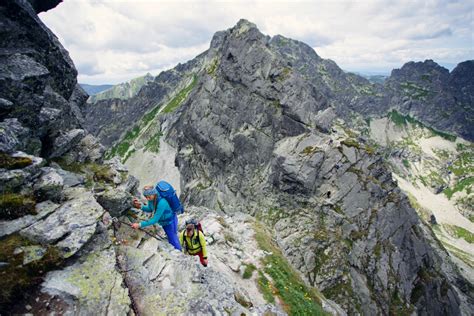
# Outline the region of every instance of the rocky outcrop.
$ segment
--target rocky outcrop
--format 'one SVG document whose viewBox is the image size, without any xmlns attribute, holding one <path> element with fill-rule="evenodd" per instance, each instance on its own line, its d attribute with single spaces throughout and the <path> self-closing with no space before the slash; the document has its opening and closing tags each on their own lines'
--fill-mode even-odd
<svg viewBox="0 0 474 316">
<path fill-rule="evenodd" d="M 441 259 L 436 247 L 430 245 L 430 238 L 407 199 L 399 190 L 381 156 L 363 140 L 336 121 L 329 125 L 325 117 L 332 115 L 323 111 L 331 105 L 338 116 L 343 104 L 357 111 L 358 103 L 353 100 L 335 99 L 315 88 L 310 80 L 293 67 L 299 62 L 294 52 L 301 44 L 290 42 L 287 53 L 281 49 L 275 55 L 271 46 L 284 46 L 280 38 L 270 39 L 259 32 L 254 25 L 241 20 L 234 28 L 215 34 L 206 60 L 214 61 L 201 74 L 194 90 L 173 116 L 160 118 L 166 138 L 179 149 L 177 160 L 184 189 L 183 195 L 188 203 L 220 209 L 230 213 L 241 211 L 263 217 L 275 227 L 275 234 L 284 253 L 309 284 L 316 286 L 328 297 L 339 303 L 350 313 L 449 313 L 453 314 L 468 313 L 473 307 L 469 285 L 453 268 L 442 268 L 453 264 Z M 328 83 L 333 71 L 342 77 L 334 82 L 338 89 L 344 89 L 344 80 L 352 80 L 352 90 L 364 91 L 364 81 L 337 71 L 335 64 L 324 62 L 307 48 L 302 55 L 313 60 L 315 65 L 323 64 L 328 74 L 314 79 Z M 372 87 L 374 94 L 358 100 L 376 100 L 379 87 Z"/>
<path fill-rule="evenodd" d="M 6 152 L 2 159 L 0 178 L 10 189 L 2 197 L 2 248 L 0 252 L 2 292 L 0 312 L 74 314 L 107 313 L 114 314 L 167 312 L 172 313 L 284 313 L 277 304 L 266 304 L 273 298 L 296 293 L 303 307 L 311 300 L 310 309 L 319 311 L 320 305 L 335 314 L 353 313 L 473 314 L 472 287 L 458 273 L 398 188 L 378 153 L 349 130 L 339 118 L 347 118 L 352 111 L 364 114 L 382 113 L 380 87 L 354 75 L 346 74 L 331 61 L 321 59 L 307 45 L 278 36 L 271 38 L 261 34 L 253 24 L 242 19 L 234 28 L 215 34 L 209 50 L 194 60 L 161 74 L 128 101 L 106 100 L 102 106 L 92 105 L 81 115 L 85 95 L 77 85 L 73 64 L 54 36 L 39 20 L 29 2 L 15 0 L 2 5 L 0 12 L 4 26 L 0 38 L 3 52 L 0 56 L 0 116 L 3 126 L 14 125 L 1 140 Z M 156 150 L 157 133 L 178 149 L 176 161 L 181 173 L 183 203 L 198 205 L 206 215 L 189 206 L 188 212 L 202 220 L 207 230 L 211 265 L 205 270 L 193 258 L 172 250 L 159 233 L 156 239 L 145 238 L 142 232 L 132 231 L 128 224 L 111 225 L 112 216 L 124 215 L 130 195 L 135 194 L 138 184 L 117 161 L 100 165 L 102 149 L 88 134 L 90 130 L 108 146 L 120 137 L 134 139 L 137 133 L 146 137 L 139 140 Z M 122 135 L 123 127 L 139 121 L 148 127 Z M 249 215 L 255 215 L 267 224 L 266 229 L 249 228 L 253 221 Z M 15 156 L 20 149 L 36 156 L 31 159 Z M 258 278 L 246 269 L 252 263 L 258 271 Z M 253 281 L 241 281 L 247 270 Z M 50 2 L 43 7 L 34 2 L 36 10 L 46 10 Z M 324 295 L 316 293 L 311 287 L 318 287 Z M 116 150 L 128 152 L 128 146 Z"/>
<path fill-rule="evenodd" d="M 8 1 L 2 5 L 1 17 L 4 26 L 1 31 L 0 42 L 2 49 L 0 56 L 0 97 L 2 105 L 0 111 L 0 124 L 4 125 L 0 146 L 2 151 L 10 152 L 20 150 L 32 154 L 47 157 L 59 157 L 76 145 L 87 134 L 83 131 L 79 133 L 83 119 L 80 109 L 87 98 L 84 91 L 78 86 L 76 78 L 77 72 L 68 53 L 61 45 L 55 36 L 39 19 L 35 13 L 47 10 L 57 5 L 60 1 L 32 1 L 33 7 L 26 1 Z"/>
<path fill-rule="evenodd" d="M 474 79 L 472 75 L 474 68 L 474 61 L 467 61 L 459 64 L 451 73 L 431 60 L 427 60 L 423 62 L 409 62 L 399 69 L 395 69 L 385 83 L 387 94 L 390 98 L 389 106 L 418 119 L 422 122 L 438 130 L 451 132 L 471 141 L 474 140 L 473 128 L 467 128 L 474 122 L 474 111 L 472 105 Z"/>
<path fill-rule="evenodd" d="M 75 68 L 69 56 L 57 39 L 35 14 L 50 9 L 61 1 L 31 1 L 15 0 L 4 2 L 0 5 L 0 18 L 2 22 L 0 33 L 0 184 L 0 235 L 2 246 L 0 250 L 0 313 L 49 313 L 53 310 L 60 315 L 68 304 L 72 304 L 70 312 L 90 313 L 102 310 L 106 297 L 113 296 L 114 304 L 104 312 L 125 314 L 130 308 L 127 292 L 119 286 L 123 282 L 120 273 L 115 270 L 115 253 L 91 248 L 103 229 L 100 222 L 106 210 L 95 200 L 94 192 L 115 190 L 129 194 L 137 189 L 136 179 L 129 178 L 125 170 L 118 171 L 107 165 L 100 165 L 104 150 L 94 137 L 82 128 L 83 118 L 80 110 L 88 97 L 77 84 Z M 86 296 L 79 295 L 74 285 L 83 284 L 76 277 L 78 272 L 87 268 L 89 263 L 104 270 L 99 271 L 102 277 L 94 274 L 96 289 L 110 289 L 101 301 L 88 301 Z M 43 277 L 53 270 L 46 280 L 48 291 L 42 294 L 36 290 Z M 66 301 L 46 300 L 59 293 L 68 293 Z M 63 277 L 72 283 L 57 283 Z M 113 282 L 104 285 L 104 280 Z M 72 299 L 74 295 L 82 301 Z"/>
</svg>

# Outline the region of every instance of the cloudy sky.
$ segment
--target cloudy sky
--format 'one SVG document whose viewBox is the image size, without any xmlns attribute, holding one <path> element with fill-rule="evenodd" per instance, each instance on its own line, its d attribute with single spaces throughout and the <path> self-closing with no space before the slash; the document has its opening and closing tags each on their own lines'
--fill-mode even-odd
<svg viewBox="0 0 474 316">
<path fill-rule="evenodd" d="M 450 69 L 461 61 L 474 58 L 474 2 L 469 0 L 451 1 L 444 0 L 346 1 L 341 0 L 301 1 L 256 0 L 252 1 L 204 1 L 116 0 L 112 1 L 92 0 L 66 0 L 51 11 L 40 14 L 40 18 L 57 36 L 69 52 L 79 72 L 79 81 L 83 83 L 98 84 L 123 82 L 149 72 L 156 76 L 160 71 L 174 67 L 177 63 L 187 61 L 207 49 L 214 32 L 232 27 L 242 17 L 256 24 L 264 34 L 273 35 L 278 34 L 303 41 L 313 47 L 321 57 L 333 59 L 343 70 L 370 73 L 389 73 L 391 69 L 401 67 L 406 61 L 432 59 Z"/>
</svg>

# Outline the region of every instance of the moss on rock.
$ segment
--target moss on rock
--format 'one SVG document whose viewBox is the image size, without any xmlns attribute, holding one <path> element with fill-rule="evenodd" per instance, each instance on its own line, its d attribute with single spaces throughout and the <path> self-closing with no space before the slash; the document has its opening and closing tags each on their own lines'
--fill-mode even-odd
<svg viewBox="0 0 474 316">
<path fill-rule="evenodd" d="M 5 220 L 11 220 L 27 215 L 32 214 L 36 214 L 35 206 L 36 204 L 34 197 L 29 195 L 25 195 L 13 193 L 2 193 L 0 196 L 0 219 Z"/>
<path fill-rule="evenodd" d="M 11 170 L 14 169 L 20 169 L 28 166 L 32 164 L 33 162 L 31 158 L 27 157 L 13 157 L 3 152 L 0 152 L 0 168 L 3 168 Z"/>
<path fill-rule="evenodd" d="M 7 313 L 9 306 L 18 301 L 21 296 L 30 288 L 38 284 L 42 281 L 42 276 L 47 272 L 58 267 L 62 263 L 62 259 L 57 249 L 51 245 L 45 247 L 33 244 L 31 241 L 16 234 L 1 240 L 2 247 L 0 247 L 0 262 L 2 262 L 0 269 L 0 313 Z M 32 256 L 32 252 L 36 253 L 41 248 L 41 254 L 36 256 Z"/>
</svg>

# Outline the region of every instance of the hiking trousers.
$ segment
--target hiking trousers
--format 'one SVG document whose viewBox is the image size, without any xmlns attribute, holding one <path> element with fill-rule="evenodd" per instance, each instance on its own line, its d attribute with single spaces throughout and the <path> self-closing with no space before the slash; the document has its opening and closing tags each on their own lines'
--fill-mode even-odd
<svg viewBox="0 0 474 316">
<path fill-rule="evenodd" d="M 199 256 L 200 261 L 201 265 L 205 266 L 206 268 L 207 264 L 205 264 L 204 259 L 204 258 L 202 250 L 201 251 L 193 255 L 194 256 Z"/>
<path fill-rule="evenodd" d="M 178 219 L 176 214 L 174 214 L 174 216 L 172 220 L 169 225 L 162 226 L 167 236 L 168 242 L 176 249 L 181 251 L 182 250 L 177 233 L 178 233 Z"/>
</svg>

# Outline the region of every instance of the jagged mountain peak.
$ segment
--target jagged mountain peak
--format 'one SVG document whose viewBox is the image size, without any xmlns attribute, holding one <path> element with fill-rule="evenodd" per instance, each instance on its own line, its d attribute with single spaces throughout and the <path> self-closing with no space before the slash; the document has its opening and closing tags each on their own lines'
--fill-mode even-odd
<svg viewBox="0 0 474 316">
<path fill-rule="evenodd" d="M 422 62 L 417 62 L 411 61 L 404 64 L 400 69 L 396 69 L 392 70 L 391 77 L 405 76 L 417 76 L 425 74 L 435 75 L 439 77 L 441 76 L 445 77 L 449 75 L 449 70 L 441 66 L 431 59 L 428 59 Z"/>
</svg>

